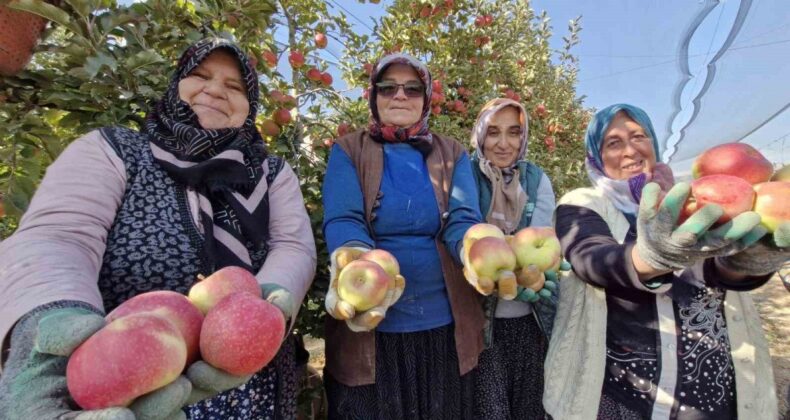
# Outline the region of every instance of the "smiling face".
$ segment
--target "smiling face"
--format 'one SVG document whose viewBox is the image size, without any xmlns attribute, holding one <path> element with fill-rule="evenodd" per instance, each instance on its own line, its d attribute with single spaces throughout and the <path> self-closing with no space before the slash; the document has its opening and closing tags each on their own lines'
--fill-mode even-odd
<svg viewBox="0 0 790 420">
<path fill-rule="evenodd" d="M 238 59 L 229 53 L 221 50 L 217 50 L 204 59 L 191 73 L 180 81 L 178 85 L 179 98 L 188 104 L 198 117 L 201 126 L 205 129 L 217 129 L 242 126 L 248 116 L 250 109 L 247 93 L 242 77 Z"/>
<path fill-rule="evenodd" d="M 643 173 L 651 173 L 656 163 L 656 158 L 651 139 L 647 135 L 643 127 L 633 120 L 624 112 L 618 112 L 610 123 L 604 136 L 601 147 L 601 156 L 606 176 L 616 180 L 624 180 Z"/>
<path fill-rule="evenodd" d="M 487 127 L 486 136 L 483 145 L 483 153 L 486 158 L 499 168 L 505 168 L 509 167 L 517 160 L 521 145 L 522 126 L 521 126 L 518 109 L 508 106 L 496 112 L 491 118 Z"/>
<path fill-rule="evenodd" d="M 376 97 L 376 103 L 379 119 L 382 125 L 389 125 L 404 128 L 410 127 L 420 120 L 422 113 L 424 97 L 408 97 L 405 93 L 403 87 L 398 87 L 394 96 L 389 97 L 379 94 Z M 414 83 L 422 83 L 416 71 L 410 66 L 403 64 L 393 64 L 387 68 L 380 80 L 381 82 L 386 81 L 399 84 Z"/>
</svg>

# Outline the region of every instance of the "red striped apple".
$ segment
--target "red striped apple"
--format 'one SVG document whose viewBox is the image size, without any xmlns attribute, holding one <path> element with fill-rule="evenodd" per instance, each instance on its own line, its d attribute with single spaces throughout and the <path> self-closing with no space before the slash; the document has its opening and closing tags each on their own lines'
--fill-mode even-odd
<svg viewBox="0 0 790 420">
<path fill-rule="evenodd" d="M 225 297 L 206 315 L 201 332 L 200 341 L 201 354 L 206 362 L 215 367 L 236 375 L 245 375 L 255 373 L 267 365 L 277 354 L 285 333 L 285 321 L 281 311 L 271 303 L 249 293 L 237 292 Z"/>
<path fill-rule="evenodd" d="M 561 246 L 559 241 L 553 228 L 547 227 L 527 227 L 516 232 L 511 241 L 511 245 L 517 258 L 517 265 L 522 268 L 532 265 L 540 272 L 544 272 L 554 267 L 561 254 Z"/>
<path fill-rule="evenodd" d="M 260 298 L 261 294 L 260 287 L 255 277 L 248 271 L 242 267 L 231 266 L 220 269 L 208 277 L 201 280 L 191 288 L 188 295 L 193 304 L 198 307 L 204 315 L 221 300 L 232 293 L 239 292 L 246 292 Z"/>
<path fill-rule="evenodd" d="M 682 223 L 696 211 L 708 204 L 716 204 L 722 207 L 724 214 L 717 220 L 717 224 L 725 223 L 741 213 L 751 210 L 754 204 L 755 194 L 753 187 L 745 180 L 735 176 L 719 174 L 705 176 L 696 180 L 691 183 L 691 193 L 684 206 L 679 217 L 678 224 Z"/>
<path fill-rule="evenodd" d="M 701 178 L 705 176 L 719 174 L 735 176 L 742 178 L 752 184 L 768 181 L 773 172 L 772 164 L 758 151 L 750 145 L 742 143 L 727 143 L 719 145 L 707 150 L 695 159 L 692 168 L 693 178 Z"/>
<path fill-rule="evenodd" d="M 513 299 L 516 295 L 516 278 L 514 272 L 516 265 L 516 257 L 505 239 L 494 237 L 484 237 L 474 242 L 469 250 L 467 263 L 476 274 L 480 291 L 484 294 L 490 294 L 493 290 L 484 289 L 481 285 L 497 284 L 499 296 L 505 299 Z"/>
<path fill-rule="evenodd" d="M 172 322 L 158 315 L 150 313 L 141 313 L 126 316 L 115 320 L 97 332 L 76 349 L 69 359 L 66 371 L 67 386 L 72 397 L 79 406 L 85 409 L 97 409 L 115 406 L 128 406 L 135 398 L 164 386 L 175 380 L 185 368 L 187 357 L 187 348 L 182 336 Z"/>
<path fill-rule="evenodd" d="M 200 331 L 203 320 L 203 314 L 187 297 L 179 293 L 171 291 L 152 291 L 135 296 L 121 304 L 106 316 L 107 323 L 117 319 L 134 314 L 147 313 L 158 315 L 172 322 L 182 335 L 187 348 L 187 366 L 199 358 L 199 343 Z"/>
<path fill-rule="evenodd" d="M 390 284 L 390 277 L 383 268 L 373 261 L 355 260 L 347 264 L 341 271 L 337 280 L 337 287 L 338 297 L 342 300 L 353 306 L 357 312 L 365 311 L 378 305 L 383 301 Z"/>
<path fill-rule="evenodd" d="M 463 260 L 469 265 L 469 253 L 474 243 L 478 240 L 487 237 L 493 237 L 503 239 L 505 238 L 504 233 L 495 225 L 484 223 L 480 223 L 474 225 L 467 230 L 463 239 Z M 478 288 L 482 294 L 490 294 L 494 288 L 494 283 L 488 279 L 478 279 Z"/>
<path fill-rule="evenodd" d="M 753 187 L 756 193 L 754 205 L 754 209 L 761 217 L 761 224 L 772 233 L 776 230 L 780 223 L 790 221 L 790 181 L 776 181 L 758 184 Z"/>
</svg>

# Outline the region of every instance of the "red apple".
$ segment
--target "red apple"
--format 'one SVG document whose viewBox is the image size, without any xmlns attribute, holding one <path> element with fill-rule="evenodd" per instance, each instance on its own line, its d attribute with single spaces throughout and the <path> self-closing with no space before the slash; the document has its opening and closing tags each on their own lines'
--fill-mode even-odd
<svg viewBox="0 0 790 420">
<path fill-rule="evenodd" d="M 559 241 L 553 228 L 547 227 L 527 227 L 516 232 L 511 241 L 511 245 L 517 259 L 517 263 L 519 267 L 524 268 L 533 265 L 538 271 L 543 272 L 550 269 L 555 266 L 557 261 L 561 254 L 561 246 Z"/>
<path fill-rule="evenodd" d="M 432 82 L 432 92 L 436 92 L 442 94 L 443 92 L 443 88 L 442 84 L 440 80 L 435 80 L 433 81 Z"/>
<path fill-rule="evenodd" d="M 479 16 L 475 18 L 474 25 L 477 27 L 481 27 L 485 26 L 485 19 L 483 16 Z"/>
<path fill-rule="evenodd" d="M 326 48 L 328 41 L 326 35 L 320 32 L 317 32 L 314 37 L 314 39 L 316 47 L 321 49 Z"/>
<path fill-rule="evenodd" d="M 771 179 L 771 181 L 790 181 L 790 165 L 786 165 L 775 172 Z"/>
<path fill-rule="evenodd" d="M 363 71 L 364 71 L 366 75 L 370 76 L 373 70 L 373 64 L 369 63 L 365 63 L 364 65 L 363 63 Z"/>
<path fill-rule="evenodd" d="M 215 367 L 236 375 L 245 375 L 255 373 L 267 365 L 277 354 L 285 333 L 285 321 L 281 311 L 274 305 L 252 294 L 238 292 L 225 297 L 206 315 L 200 337 L 200 349 L 204 360 Z"/>
<path fill-rule="evenodd" d="M 708 175 L 691 182 L 691 193 L 684 206 L 679 217 L 678 224 L 682 223 L 695 212 L 707 204 L 717 204 L 723 208 L 724 214 L 717 220 L 717 224 L 725 223 L 743 212 L 751 210 L 754 203 L 755 193 L 751 184 L 739 177 L 728 175 Z"/>
<path fill-rule="evenodd" d="M 489 14 L 484 16 L 484 22 L 486 26 L 490 26 L 493 22 L 493 16 Z"/>
<path fill-rule="evenodd" d="M 305 62 L 304 56 L 301 52 L 297 51 L 292 51 L 289 55 L 289 62 L 293 68 L 299 68 L 303 66 Z"/>
<path fill-rule="evenodd" d="M 291 120 L 291 116 L 290 111 L 284 108 L 279 108 L 281 109 L 276 110 L 273 116 L 275 123 L 282 127 L 283 126 L 288 124 Z"/>
<path fill-rule="evenodd" d="M 188 295 L 193 304 L 198 307 L 204 315 L 220 301 L 226 296 L 236 292 L 245 292 L 253 295 L 257 297 L 261 297 L 261 292 L 260 287 L 254 275 L 242 267 L 231 266 L 220 269 L 191 287 Z"/>
<path fill-rule="evenodd" d="M 337 135 L 338 137 L 342 137 L 349 133 L 350 131 L 350 127 L 348 123 L 343 122 L 338 125 L 337 130 Z"/>
<path fill-rule="evenodd" d="M 535 108 L 535 114 L 540 118 L 544 118 L 548 114 L 546 108 L 544 104 L 538 104 Z"/>
<path fill-rule="evenodd" d="M 322 84 L 326 86 L 330 86 L 332 84 L 333 80 L 332 75 L 327 72 L 325 72 L 321 74 L 321 80 Z"/>
<path fill-rule="evenodd" d="M 419 15 L 421 18 L 425 18 L 431 15 L 431 7 L 429 6 L 425 6 L 420 10 Z"/>
<path fill-rule="evenodd" d="M 491 286 L 495 283 L 503 282 L 509 286 L 507 292 L 500 291 L 500 297 L 512 299 L 515 295 L 515 277 L 514 270 L 516 266 L 516 256 L 504 238 L 491 237 L 484 237 L 474 242 L 469 250 L 467 262 L 477 275 L 479 287 L 485 295 L 491 292 Z"/>
<path fill-rule="evenodd" d="M 370 261 L 379 265 L 389 276 L 394 277 L 400 274 L 400 270 L 398 261 L 392 254 L 385 250 L 381 249 L 374 249 L 362 254 L 359 258 L 359 260 Z"/>
<path fill-rule="evenodd" d="M 281 131 L 280 127 L 271 119 L 265 119 L 260 126 L 261 131 L 266 135 L 270 137 L 275 137 L 279 135 Z"/>
<path fill-rule="evenodd" d="M 265 50 L 267 51 L 263 51 L 261 55 L 264 60 L 267 64 L 267 66 L 271 68 L 276 67 L 278 59 L 277 58 L 276 54 L 271 51 Z"/>
<path fill-rule="evenodd" d="M 321 80 L 322 75 L 321 71 L 314 67 L 312 68 L 311 68 L 307 71 L 306 76 L 309 80 L 316 82 L 320 82 Z"/>
<path fill-rule="evenodd" d="M 441 114 L 442 110 L 442 109 L 440 105 L 436 105 L 432 107 L 431 111 L 433 115 L 437 115 Z"/>
<path fill-rule="evenodd" d="M 719 145 L 707 150 L 695 159 L 692 168 L 693 178 L 699 178 L 710 175 L 721 174 L 740 177 L 753 184 L 769 181 L 773 172 L 772 164 L 758 151 L 748 144 L 740 143 L 728 143 Z"/>
<path fill-rule="evenodd" d="M 371 261 L 356 260 L 347 264 L 341 271 L 337 280 L 337 290 L 339 298 L 354 307 L 356 311 L 365 311 L 374 307 L 381 303 L 385 296 L 390 283 L 390 278 L 381 266 Z"/>
<path fill-rule="evenodd" d="M 772 182 L 761 183 L 754 186 L 756 194 L 754 205 L 754 209 L 761 217 L 761 224 L 773 233 L 782 222 L 790 221 L 790 181 L 776 181 Z"/>
<path fill-rule="evenodd" d="M 171 291 L 154 291 L 137 295 L 126 301 L 109 313 L 105 319 L 109 322 L 130 315 L 140 313 L 149 313 L 158 315 L 172 322 L 179 331 L 184 340 L 187 350 L 187 366 L 199 358 L 199 341 L 200 331 L 203 320 L 203 314 L 187 297 L 179 293 Z"/>
<path fill-rule="evenodd" d="M 66 371 L 67 386 L 74 401 L 82 408 L 91 410 L 115 406 L 127 406 L 137 397 L 162 387 L 174 381 L 185 368 L 187 357 L 187 347 L 181 334 L 173 323 L 161 316 L 150 313 L 130 314 L 113 321 L 97 332 L 76 349 L 69 359 Z"/>
</svg>

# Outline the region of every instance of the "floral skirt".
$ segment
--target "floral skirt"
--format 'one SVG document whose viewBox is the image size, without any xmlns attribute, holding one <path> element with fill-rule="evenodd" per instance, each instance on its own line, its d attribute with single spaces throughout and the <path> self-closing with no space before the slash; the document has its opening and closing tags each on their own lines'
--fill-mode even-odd
<svg viewBox="0 0 790 420">
<path fill-rule="evenodd" d="M 297 344 L 300 340 L 292 334 L 283 344 L 275 358 L 263 369 L 257 373 L 245 384 L 237 388 L 226 391 L 213 398 L 196 403 L 184 409 L 189 419 L 212 420 L 292 419 L 296 418 L 299 372 L 297 358 Z"/>
<path fill-rule="evenodd" d="M 454 326 L 450 325 L 426 331 L 407 333 L 386 333 L 376 332 L 376 384 L 352 387 L 341 384 L 326 373 L 324 379 L 329 406 L 329 419 L 403 419 L 460 420 L 473 418 L 474 404 L 474 385 L 476 369 L 464 375 L 460 375 L 454 336 Z"/>
<path fill-rule="evenodd" d="M 478 368 L 475 396 L 476 401 L 475 414 L 476 418 L 489 420 L 528 419 L 543 419 L 545 415 L 542 402 L 544 379 L 543 370 L 547 344 L 533 314 L 518 318 L 495 318 L 492 346 L 481 353 Z"/>
</svg>

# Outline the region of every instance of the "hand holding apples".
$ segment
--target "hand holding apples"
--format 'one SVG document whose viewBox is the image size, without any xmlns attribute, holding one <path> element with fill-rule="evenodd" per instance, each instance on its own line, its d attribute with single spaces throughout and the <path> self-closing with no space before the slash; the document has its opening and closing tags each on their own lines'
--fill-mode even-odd
<svg viewBox="0 0 790 420">
<path fill-rule="evenodd" d="M 636 253 L 646 264 L 658 271 L 671 271 L 686 268 L 703 259 L 731 254 L 739 249 L 741 245 L 737 242 L 759 224 L 760 216 L 753 212 L 742 213 L 722 226 L 714 230 L 708 230 L 724 213 L 723 208 L 713 203 L 701 208 L 677 228 L 676 224 L 683 205 L 686 201 L 691 190 L 689 184 L 681 182 L 675 185 L 661 201 L 660 196 L 661 190 L 657 183 L 649 183 L 643 189 L 637 221 L 637 236 Z"/>
<path fill-rule="evenodd" d="M 334 319 L 345 320 L 351 331 L 369 331 L 376 327 L 386 315 L 386 310 L 399 299 L 405 288 L 405 280 L 400 273 L 398 261 L 388 252 L 383 250 L 370 250 L 360 247 L 339 247 L 330 257 L 330 284 L 325 303 L 327 311 Z"/>
<path fill-rule="evenodd" d="M 510 242 L 517 258 L 517 277 L 520 288 L 517 299 L 533 302 L 540 298 L 551 299 L 553 293 L 556 289 L 557 271 L 562 267 L 561 248 L 560 243 L 553 228 L 547 227 L 528 227 L 517 231 Z"/>
<path fill-rule="evenodd" d="M 479 223 L 470 227 L 464 235 L 461 257 L 464 268 L 464 275 L 467 281 L 480 293 L 484 295 L 490 295 L 495 292 L 506 299 L 513 299 L 517 293 L 515 275 L 514 271 L 516 263 L 514 254 L 507 242 L 504 233 L 495 225 L 484 223 Z M 501 291 L 497 289 L 501 282 Z"/>
</svg>

